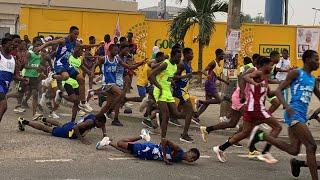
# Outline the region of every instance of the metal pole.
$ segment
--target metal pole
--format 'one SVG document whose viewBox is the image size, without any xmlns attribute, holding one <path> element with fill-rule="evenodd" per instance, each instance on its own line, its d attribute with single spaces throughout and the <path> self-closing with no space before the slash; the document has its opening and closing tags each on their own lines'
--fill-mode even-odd
<svg viewBox="0 0 320 180">
<path fill-rule="evenodd" d="M 164 2 L 164 13 L 163 11 L 164 15 L 163 14 L 164 19 L 168 18 L 166 17 L 167 7 L 166 0 L 162 1 Z"/>
<path fill-rule="evenodd" d="M 285 19 L 284 24 L 287 25 L 288 25 L 288 5 L 289 1 L 288 3 L 289 0 L 285 0 L 284 3 L 285 1 Z"/>
</svg>

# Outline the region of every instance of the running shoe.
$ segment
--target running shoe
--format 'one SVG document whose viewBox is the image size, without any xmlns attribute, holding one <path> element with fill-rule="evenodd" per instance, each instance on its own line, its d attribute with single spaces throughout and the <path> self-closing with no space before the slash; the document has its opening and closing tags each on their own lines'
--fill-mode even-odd
<svg viewBox="0 0 320 180">
<path fill-rule="evenodd" d="M 101 150 L 104 146 L 109 145 L 111 141 L 110 141 L 109 137 L 104 137 L 103 139 L 96 144 L 96 148 L 97 150 Z"/>
<path fill-rule="evenodd" d="M 34 116 L 32 118 L 33 121 L 37 121 L 40 117 L 43 117 L 43 115 L 37 112 L 36 112 Z"/>
<path fill-rule="evenodd" d="M 180 139 L 180 141 L 188 143 L 194 143 L 194 141 L 188 134 L 186 135 L 181 134 Z"/>
<path fill-rule="evenodd" d="M 113 120 L 111 124 L 111 125 L 116 126 L 123 126 L 123 124 L 118 120 Z"/>
<path fill-rule="evenodd" d="M 146 141 L 150 141 L 151 139 L 150 135 L 150 131 L 146 129 L 142 129 L 141 132 L 140 137 Z"/>
<path fill-rule="evenodd" d="M 205 126 L 200 126 L 200 130 L 202 138 L 203 141 L 207 143 L 208 141 L 208 135 L 209 133 L 207 131 Z"/>
<path fill-rule="evenodd" d="M 258 159 L 262 161 L 264 161 L 269 164 L 274 164 L 278 162 L 278 160 L 273 157 L 271 153 L 265 153 L 267 154 L 262 154 L 258 156 Z"/>
<path fill-rule="evenodd" d="M 318 119 L 319 118 L 317 114 L 315 113 L 314 113 L 307 119 L 309 120 Z"/>
<path fill-rule="evenodd" d="M 22 113 L 26 111 L 24 108 L 19 107 L 15 107 L 13 111 L 18 113 Z"/>
<path fill-rule="evenodd" d="M 254 152 L 249 152 L 248 155 L 249 160 L 250 159 L 254 159 L 258 157 L 260 154 L 261 156 L 261 152 L 260 152 L 256 150 L 252 151 Z"/>
<path fill-rule="evenodd" d="M 182 126 L 180 122 L 179 123 L 178 119 L 174 118 L 170 118 L 169 121 L 169 123 L 175 126 L 180 127 Z"/>
<path fill-rule="evenodd" d="M 86 115 L 86 112 L 82 110 L 79 110 L 77 114 L 77 115 L 81 117 Z"/>
<path fill-rule="evenodd" d="M 62 91 L 61 90 L 57 90 L 56 92 L 55 101 L 56 104 L 60 104 L 62 100 L 62 95 L 61 97 Z"/>
<path fill-rule="evenodd" d="M 18 117 L 18 127 L 20 131 L 25 131 L 25 125 L 23 124 L 23 120 L 25 120 L 21 117 Z"/>
<path fill-rule="evenodd" d="M 291 172 L 294 177 L 298 177 L 300 173 L 300 168 L 299 161 L 297 159 L 293 158 L 290 160 L 291 170 Z"/>
<path fill-rule="evenodd" d="M 213 146 L 213 152 L 215 152 L 219 161 L 223 163 L 227 161 L 226 160 L 225 153 L 219 149 L 219 146 L 215 146 L 214 148 Z"/>
<path fill-rule="evenodd" d="M 143 120 L 142 123 L 144 125 L 149 128 L 153 128 L 153 126 L 150 118 L 147 118 Z"/>
<path fill-rule="evenodd" d="M 57 115 L 55 111 L 52 111 L 49 116 L 51 118 L 55 119 L 59 119 L 61 117 Z"/>
<path fill-rule="evenodd" d="M 81 103 L 78 105 L 79 109 L 83 110 L 84 111 L 89 113 L 93 111 L 93 108 L 91 107 L 90 106 L 87 102 L 86 103 L 82 104 L 84 103 Z"/>
<path fill-rule="evenodd" d="M 200 119 L 196 117 L 192 117 L 191 121 L 195 124 L 198 125 L 200 125 Z"/>
<path fill-rule="evenodd" d="M 140 112 L 142 112 L 147 108 L 149 99 L 148 100 L 148 96 L 149 95 L 145 96 L 140 104 L 139 109 Z"/>
<path fill-rule="evenodd" d="M 89 89 L 87 92 L 86 101 L 89 102 L 89 101 L 94 95 L 94 90 L 93 89 Z"/>
<path fill-rule="evenodd" d="M 244 146 L 238 142 L 236 144 L 235 142 L 232 146 L 234 147 L 241 148 Z"/>
</svg>

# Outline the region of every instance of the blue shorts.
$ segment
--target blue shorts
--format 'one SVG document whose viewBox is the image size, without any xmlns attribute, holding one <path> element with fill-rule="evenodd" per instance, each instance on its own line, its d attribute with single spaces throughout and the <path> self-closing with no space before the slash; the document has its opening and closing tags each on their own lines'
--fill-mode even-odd
<svg viewBox="0 0 320 180">
<path fill-rule="evenodd" d="M 138 93 L 140 97 L 145 97 L 147 93 L 147 87 L 143 86 L 137 86 Z"/>
<path fill-rule="evenodd" d="M 77 137 L 74 133 L 73 127 L 74 129 L 75 123 L 73 122 L 69 122 L 63 125 L 58 127 L 54 127 L 52 131 L 52 136 L 64 138 L 77 139 Z"/>
<path fill-rule="evenodd" d="M 8 90 L 8 88 L 6 84 L 4 83 L 6 82 L 0 81 L 0 93 L 7 94 Z"/>
<path fill-rule="evenodd" d="M 295 112 L 296 113 L 292 116 L 290 118 L 287 112 L 288 111 L 285 111 L 284 118 L 285 121 L 284 122 L 289 126 L 293 126 L 298 123 L 302 123 L 303 124 L 307 123 L 308 119 L 307 116 L 307 112 L 301 112 L 294 110 Z"/>
<path fill-rule="evenodd" d="M 65 64 L 67 65 L 60 65 L 54 66 L 54 72 L 58 74 L 60 74 L 64 72 L 67 72 L 71 78 L 76 79 L 76 78 L 78 74 L 77 70 L 73 67 L 69 65 Z"/>
</svg>

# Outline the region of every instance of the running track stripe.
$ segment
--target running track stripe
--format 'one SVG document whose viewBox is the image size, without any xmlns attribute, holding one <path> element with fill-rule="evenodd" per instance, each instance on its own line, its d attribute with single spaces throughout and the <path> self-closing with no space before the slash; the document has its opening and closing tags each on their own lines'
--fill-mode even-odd
<svg viewBox="0 0 320 180">
<path fill-rule="evenodd" d="M 36 160 L 34 161 L 38 163 L 51 162 L 69 162 L 73 160 L 71 159 L 51 159 L 47 160 Z"/>
</svg>

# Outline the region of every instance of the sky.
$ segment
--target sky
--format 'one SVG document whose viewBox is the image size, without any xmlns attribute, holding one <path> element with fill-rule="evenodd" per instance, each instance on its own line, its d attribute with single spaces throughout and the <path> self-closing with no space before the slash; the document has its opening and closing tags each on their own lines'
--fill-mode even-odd
<svg viewBox="0 0 320 180">
<path fill-rule="evenodd" d="M 320 0 L 289 0 L 289 24 L 298 25 L 313 25 L 315 15 L 315 11 L 311 9 L 314 8 L 312 7 L 320 9 Z M 254 17 L 258 15 L 258 13 L 262 13 L 263 16 L 264 14 L 264 10 L 265 0 L 242 0 L 242 12 L 249 14 L 253 17 Z M 139 9 L 148 7 L 153 6 L 157 6 L 160 0 L 136 0 L 138 3 Z M 175 3 L 178 1 L 176 0 L 167 0 L 167 5 L 170 6 L 185 7 L 187 3 L 186 2 L 182 3 L 182 5 Z M 226 15 L 217 15 L 217 21 L 226 21 Z M 318 13 L 317 11 L 316 25 L 320 25 L 320 10 Z"/>
</svg>

